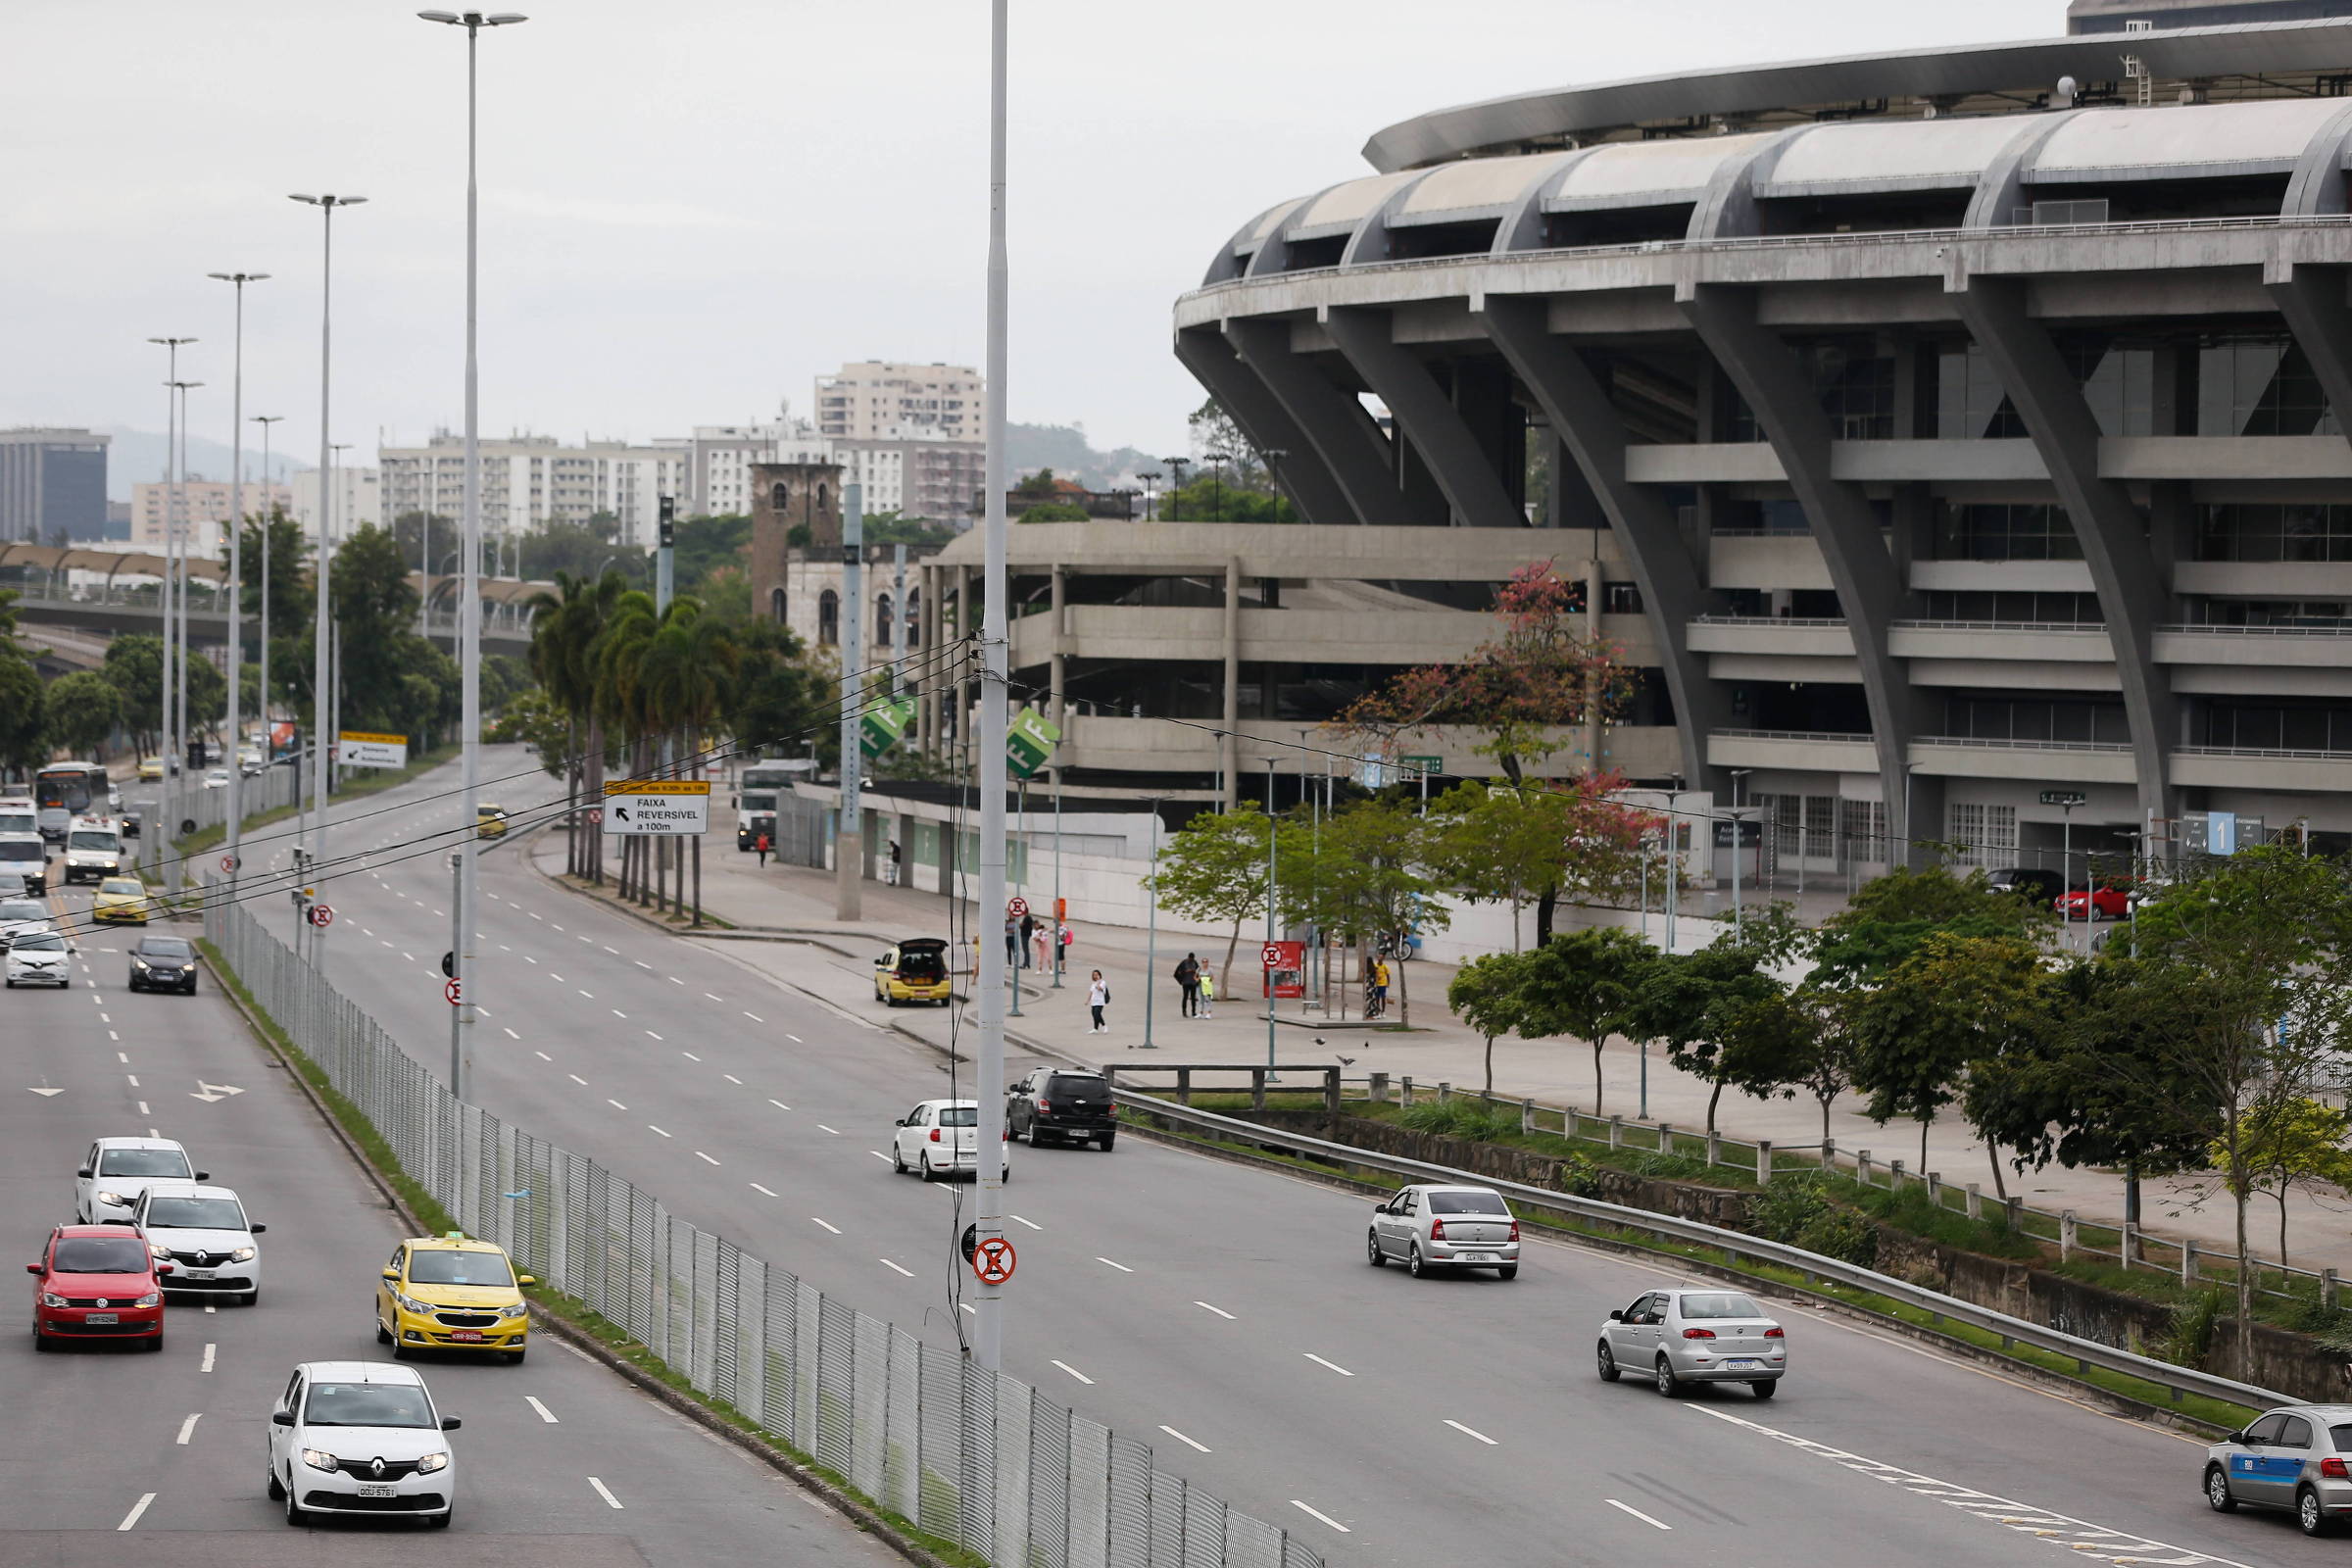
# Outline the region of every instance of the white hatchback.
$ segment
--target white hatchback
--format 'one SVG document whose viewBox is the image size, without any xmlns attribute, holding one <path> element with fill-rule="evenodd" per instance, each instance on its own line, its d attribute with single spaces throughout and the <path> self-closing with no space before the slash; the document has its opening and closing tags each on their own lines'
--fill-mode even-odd
<svg viewBox="0 0 2352 1568">
<path fill-rule="evenodd" d="M 154 1248 L 160 1249 L 177 1265 L 166 1289 L 172 1293 L 226 1293 L 240 1298 L 248 1306 L 258 1301 L 262 1281 L 262 1260 L 257 1240 L 267 1226 L 250 1221 L 234 1190 L 185 1182 L 157 1182 L 147 1187 L 134 1200 L 129 1221 Z"/>
<path fill-rule="evenodd" d="M 28 930 L 19 928 L 12 933 L 5 959 L 4 981 L 7 989 L 34 985 L 49 985 L 70 989 L 73 949 L 66 937 L 52 928 L 41 927 Z"/>
<path fill-rule="evenodd" d="M 268 1435 L 268 1496 L 283 1503 L 288 1524 L 304 1525 L 322 1513 L 411 1516 L 446 1528 L 454 1516 L 457 1470 L 445 1434 L 460 1429 L 460 1418 L 439 1414 L 421 1378 L 408 1366 L 380 1362 L 331 1361 L 298 1364 L 271 1414 Z"/>
<path fill-rule="evenodd" d="M 901 1174 L 913 1170 L 927 1182 L 941 1176 L 967 1174 L 976 1178 L 980 1167 L 976 1150 L 978 1102 L 973 1100 L 932 1100 L 919 1102 L 894 1125 L 892 1168 Z M 1009 1180 L 1008 1151 L 1000 1150 L 1002 1179 Z"/>
<path fill-rule="evenodd" d="M 184 1147 L 173 1140 L 136 1137 L 108 1137 L 96 1139 L 85 1152 L 75 1182 L 75 1213 L 79 1223 L 128 1223 L 136 1197 L 154 1182 L 204 1182 L 210 1178 L 207 1172 L 194 1169 Z"/>
</svg>

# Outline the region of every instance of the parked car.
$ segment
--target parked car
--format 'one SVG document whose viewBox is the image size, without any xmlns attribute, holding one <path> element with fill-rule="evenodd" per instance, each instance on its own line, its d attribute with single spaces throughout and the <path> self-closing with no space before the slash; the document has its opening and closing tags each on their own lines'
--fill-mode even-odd
<svg viewBox="0 0 2352 1568">
<path fill-rule="evenodd" d="M 146 1241 L 164 1250 L 179 1267 L 169 1288 L 174 1291 L 226 1293 L 254 1305 L 261 1293 L 262 1260 L 257 1239 L 268 1227 L 251 1221 L 233 1189 L 184 1182 L 157 1182 L 142 1190 L 132 1204 L 131 1222 Z"/>
<path fill-rule="evenodd" d="M 2133 897 L 2131 889 L 2120 886 L 2099 886 L 2086 889 L 2079 887 L 2063 894 L 2054 901 L 2053 907 L 2067 920 L 2117 919 L 2127 916 L 2132 911 Z"/>
<path fill-rule="evenodd" d="M 2208 1448 L 2202 1484 L 2209 1507 L 2216 1512 L 2233 1512 L 2240 1504 L 2292 1511 L 2305 1536 L 2330 1535 L 2352 1507 L 2352 1405 L 2300 1405 L 2275 1409 Z"/>
<path fill-rule="evenodd" d="M 172 1272 L 173 1264 L 160 1260 L 134 1230 L 122 1224 L 57 1226 L 51 1231 L 40 1260 L 25 1267 L 35 1277 L 32 1338 L 35 1350 L 46 1351 L 63 1341 L 133 1340 L 149 1351 L 161 1351 L 164 1334 L 163 1277 Z"/>
<path fill-rule="evenodd" d="M 1098 1142 L 1105 1152 L 1113 1149 L 1117 1130 L 1116 1103 L 1108 1081 L 1100 1073 L 1042 1067 L 1007 1088 L 1006 1126 L 1010 1139 L 1025 1139 L 1033 1147 L 1050 1142 Z"/>
<path fill-rule="evenodd" d="M 916 1171 L 926 1182 L 963 1172 L 978 1177 L 979 1161 L 976 1149 L 978 1102 L 971 1100 L 930 1100 L 919 1102 L 894 1125 L 892 1163 L 895 1172 Z M 1008 1153 L 1002 1152 L 1004 1180 L 1010 1180 Z"/>
<path fill-rule="evenodd" d="M 874 962 L 874 997 L 890 1005 L 918 1001 L 953 1006 L 953 983 L 946 960 L 947 941 L 941 938 L 914 938 L 902 941 L 885 952 Z"/>
<path fill-rule="evenodd" d="M 1406 1187 L 1374 1208 L 1366 1240 L 1367 1260 L 1376 1268 L 1397 1257 L 1415 1278 L 1437 1269 L 1493 1268 L 1503 1281 L 1516 1278 L 1520 1257 L 1520 1228 L 1501 1196 L 1488 1189 L 1468 1186 L 1418 1184 Z"/>
<path fill-rule="evenodd" d="M 1993 871 L 1988 878 L 1989 885 L 1997 890 L 2021 895 L 2037 904 L 2056 900 L 2065 890 L 2064 878 L 2057 871 L 2034 867 L 2012 867 Z"/>
<path fill-rule="evenodd" d="M 45 927 L 28 931 L 19 931 L 12 939 L 5 957 L 4 981 L 6 990 L 25 985 L 53 985 L 64 990 L 71 987 L 71 960 L 74 950 L 65 936 L 50 928 Z"/>
<path fill-rule="evenodd" d="M 459 1417 L 440 1415 L 421 1378 L 411 1368 L 381 1362 L 341 1361 L 298 1364 L 271 1413 L 268 1436 L 267 1495 L 284 1504 L 287 1523 L 306 1526 L 317 1513 L 413 1516 L 445 1528 L 454 1516 L 457 1471 L 446 1434 L 460 1429 Z"/>
<path fill-rule="evenodd" d="M 1720 1289 L 1647 1291 L 1625 1309 L 1611 1310 L 1601 1328 L 1596 1353 L 1598 1376 L 1611 1383 L 1628 1371 L 1650 1378 L 1659 1394 L 1672 1398 L 1695 1382 L 1746 1382 L 1758 1398 L 1772 1398 L 1787 1368 L 1785 1329 L 1744 1293 Z"/>
<path fill-rule="evenodd" d="M 192 945 L 186 939 L 171 936 L 143 934 L 128 951 L 127 989 L 134 992 L 145 990 L 174 990 L 193 997 L 197 991 L 197 956 Z"/>
<path fill-rule="evenodd" d="M 209 1180 L 209 1173 L 194 1169 L 184 1147 L 175 1141 L 151 1137 L 99 1137 L 88 1149 L 76 1173 L 74 1210 L 83 1223 L 128 1223 L 137 1196 L 156 1181 L 202 1182 Z"/>
</svg>

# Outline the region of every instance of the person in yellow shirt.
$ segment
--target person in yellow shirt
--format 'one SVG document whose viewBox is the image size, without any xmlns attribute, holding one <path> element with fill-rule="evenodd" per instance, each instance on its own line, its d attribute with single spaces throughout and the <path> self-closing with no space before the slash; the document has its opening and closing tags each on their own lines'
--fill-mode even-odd
<svg viewBox="0 0 2352 1568">
<path fill-rule="evenodd" d="M 1391 983 L 1391 974 L 1389 962 L 1385 957 L 1375 959 L 1371 975 L 1371 1004 L 1367 1010 L 1367 1017 L 1377 1017 L 1385 1015 L 1388 989 Z"/>
</svg>

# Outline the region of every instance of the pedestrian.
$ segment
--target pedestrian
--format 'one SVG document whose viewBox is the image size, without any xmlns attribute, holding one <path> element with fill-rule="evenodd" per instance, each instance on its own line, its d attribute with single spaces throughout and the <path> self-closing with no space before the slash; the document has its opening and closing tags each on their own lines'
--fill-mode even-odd
<svg viewBox="0 0 2352 1568">
<path fill-rule="evenodd" d="M 1035 956 L 1036 966 L 1043 970 L 1050 964 L 1050 945 L 1053 937 L 1050 930 L 1044 923 L 1039 923 L 1034 931 L 1032 945 Z"/>
<path fill-rule="evenodd" d="M 1016 967 L 1020 965 L 1021 934 L 1020 920 L 1008 914 L 1004 923 L 1005 956 L 1007 964 Z"/>
<path fill-rule="evenodd" d="M 1098 1034 L 1107 1032 L 1107 1026 L 1104 1017 L 1104 1009 L 1109 1001 L 1109 989 L 1100 969 L 1092 970 L 1089 988 L 1089 1004 L 1092 1015 L 1092 1027 L 1090 1032 Z"/>
<path fill-rule="evenodd" d="M 1199 988 L 1200 966 L 1195 954 L 1188 953 L 1175 968 L 1173 976 L 1181 989 L 1181 1016 L 1197 1016 L 1200 1004 Z"/>
<path fill-rule="evenodd" d="M 902 850 L 898 841 L 891 840 L 888 847 L 888 863 L 886 871 L 887 885 L 896 886 L 900 884 L 902 872 Z"/>
<path fill-rule="evenodd" d="M 1198 1017 L 1204 1020 L 1212 1017 L 1212 1006 L 1215 995 L 1215 985 L 1212 973 L 1206 966 L 1200 966 L 1198 975 Z"/>
<path fill-rule="evenodd" d="M 1385 1016 L 1387 994 L 1391 979 L 1389 961 L 1384 957 L 1376 957 L 1371 974 L 1371 1004 L 1367 1011 L 1369 1017 Z"/>
<path fill-rule="evenodd" d="M 759 859 L 759 866 L 763 869 L 765 860 L 771 849 L 770 836 L 764 830 L 757 836 L 756 847 Z"/>
<path fill-rule="evenodd" d="M 1058 928 L 1058 952 L 1055 971 L 1057 975 L 1066 972 L 1068 952 L 1074 941 L 1074 932 L 1067 922 L 1062 922 Z"/>
<path fill-rule="evenodd" d="M 1029 952 L 1038 924 L 1033 915 L 1025 911 L 1018 919 L 1018 961 L 1022 967 L 1030 966 Z"/>
</svg>

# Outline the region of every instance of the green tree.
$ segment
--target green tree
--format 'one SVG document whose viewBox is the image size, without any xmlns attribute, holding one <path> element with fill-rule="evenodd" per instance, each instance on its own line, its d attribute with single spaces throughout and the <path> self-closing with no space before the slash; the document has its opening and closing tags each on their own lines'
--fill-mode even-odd
<svg viewBox="0 0 2352 1568">
<path fill-rule="evenodd" d="M 1013 487 L 1013 493 L 1018 495 L 1051 497 L 1056 494 L 1058 481 L 1053 467 L 1042 467 L 1020 479 Z"/>
<path fill-rule="evenodd" d="M 677 523 L 673 538 L 673 572 L 676 592 L 703 595 L 711 572 L 730 565 L 740 570 L 748 566 L 751 519 L 738 514 L 690 517 Z"/>
<path fill-rule="evenodd" d="M 311 542 L 300 523 L 275 507 L 267 516 L 248 517 L 243 524 L 239 561 L 242 576 L 242 595 L 248 616 L 258 617 L 261 612 L 265 555 L 264 540 L 267 529 L 268 591 L 272 632 L 282 636 L 289 629 L 311 623 L 315 603 L 311 567 Z M 224 569 L 228 563 L 225 547 L 220 558 Z"/>
<path fill-rule="evenodd" d="M 163 648 L 161 636 L 144 633 L 132 633 L 115 637 L 108 645 L 100 672 L 118 691 L 123 722 L 131 729 L 143 756 L 160 752 Z"/>
<path fill-rule="evenodd" d="M 1221 995 L 1231 995 L 1230 972 L 1244 922 L 1264 915 L 1267 901 L 1268 834 L 1275 829 L 1253 803 L 1244 802 L 1227 812 L 1201 811 L 1163 843 L 1151 875 L 1143 881 L 1161 906 L 1182 918 L 1231 927 L 1218 988 Z"/>
<path fill-rule="evenodd" d="M 17 654 L 12 644 L 0 641 L 0 769 L 28 773 L 48 760 L 46 689 L 31 662 Z"/>
<path fill-rule="evenodd" d="M 1447 987 L 1446 1000 L 1450 1008 L 1484 1040 L 1485 1093 L 1492 1096 L 1494 1087 L 1493 1053 L 1496 1037 L 1522 1031 L 1530 1016 L 1525 993 L 1531 967 L 1526 953 L 1494 953 L 1478 956 L 1459 967 Z"/>
<path fill-rule="evenodd" d="M 594 581 L 563 571 L 557 575 L 555 593 L 541 592 L 530 601 L 532 619 L 531 668 L 552 704 L 566 716 L 567 734 L 564 749 L 572 811 L 565 816 L 568 841 L 567 870 L 602 880 L 602 863 L 595 834 L 584 834 L 576 811 L 585 799 L 600 792 L 606 751 L 594 649 L 613 606 L 628 587 L 620 573 L 608 571 Z"/>
<path fill-rule="evenodd" d="M 101 672 L 84 670 L 68 673 L 49 685 L 44 704 L 51 743 L 78 759 L 95 759 L 108 737 L 123 725 L 123 707 L 121 691 Z"/>
<path fill-rule="evenodd" d="M 2352 1184 L 2352 1156 L 2344 1149 L 2347 1133 L 2352 1131 L 2352 1112 L 2303 1096 L 2260 1106 L 2248 1120 L 2244 1157 L 2237 1166 L 2255 1191 L 2271 1193 L 2279 1207 L 2279 1255 L 2282 1266 L 2288 1259 L 2288 1200 L 2295 1188 L 2326 1185 L 2341 1188 Z M 2218 1144 L 2208 1149 L 2209 1161 L 2217 1166 L 2229 1163 L 2229 1151 Z"/>
<path fill-rule="evenodd" d="M 1442 885 L 1428 873 L 1430 825 L 1401 800 L 1373 798 L 1350 802 L 1321 823 L 1314 870 L 1302 889 L 1296 874 L 1286 877 L 1286 904 L 1295 919 L 1348 937 L 1359 949 L 1359 963 L 1367 968 L 1383 938 L 1391 938 L 1401 956 L 1408 936 L 1444 930 L 1451 919 L 1440 897 Z M 1403 962 L 1394 967 L 1399 1023 L 1409 1026 L 1409 995 Z M 1295 827 L 1292 858 L 1298 854 Z"/>
<path fill-rule="evenodd" d="M 534 686 L 510 699 L 486 732 L 486 738 L 496 744 L 521 744 L 532 750 L 545 770 L 554 777 L 565 777 L 570 759 L 567 754 L 570 738 L 569 716 L 542 689 Z"/>
<path fill-rule="evenodd" d="M 1458 785 L 1431 803 L 1429 851 L 1432 870 L 1467 902 L 1507 902 L 1513 906 L 1515 942 L 1518 908 L 1532 898 L 1536 908 L 1535 947 L 1550 940 L 1558 904 L 1565 897 L 1581 902 L 1622 896 L 1639 880 L 1641 831 L 1655 818 L 1621 804 L 1615 797 L 1624 781 L 1616 774 L 1593 774 L 1551 785 L 1499 780 Z"/>
<path fill-rule="evenodd" d="M 1661 1042 L 1675 1066 L 1711 1084 L 1705 1126 L 1713 1131 L 1722 1091 L 1731 1086 L 1761 1098 L 1781 1089 L 1786 1042 L 1781 1033 L 1795 1026 L 1781 1004 L 1787 989 L 1774 973 L 1797 951 L 1805 935 L 1787 906 L 1776 906 L 1742 921 L 1737 934 L 1728 930 L 1707 946 L 1687 954 L 1657 954 L 1635 975 L 1631 997 L 1619 1015 L 1620 1026 L 1634 1038 Z"/>
<path fill-rule="evenodd" d="M 1051 501 L 1030 506 L 1024 509 L 1015 520 L 1020 523 L 1063 521 L 1087 521 L 1091 515 L 1084 506 L 1058 501 Z"/>
<path fill-rule="evenodd" d="M 1560 935 L 1530 953 L 1526 988 L 1529 1011 L 1527 1033 L 1539 1037 L 1562 1036 L 1587 1042 L 1592 1050 L 1595 1087 L 1593 1113 L 1601 1114 L 1604 1090 L 1602 1063 L 1604 1046 L 1632 1000 L 1636 987 L 1656 953 L 1638 933 L 1608 925 Z"/>
<path fill-rule="evenodd" d="M 1881 1123 L 1905 1115 L 1921 1123 L 1921 1169 L 1926 1169 L 1928 1134 L 1937 1113 L 1959 1097 L 1965 1068 L 1973 1060 L 2001 1053 L 2020 1031 L 2034 1027 L 2037 948 L 2018 936 L 1967 936 L 1948 929 L 1933 931 L 1860 1000 L 1857 1014 L 1857 1086 L 1871 1095 L 1865 1113 Z M 2000 1181 L 1997 1148 L 1994 1152 L 1996 1188 Z"/>
<path fill-rule="evenodd" d="M 800 638 L 779 622 L 756 618 L 736 628 L 738 663 L 724 721 L 738 748 L 749 753 L 770 745 L 798 744 L 811 738 L 817 742 L 819 759 L 837 758 L 839 733 L 831 674 L 816 669 Z"/>
</svg>

